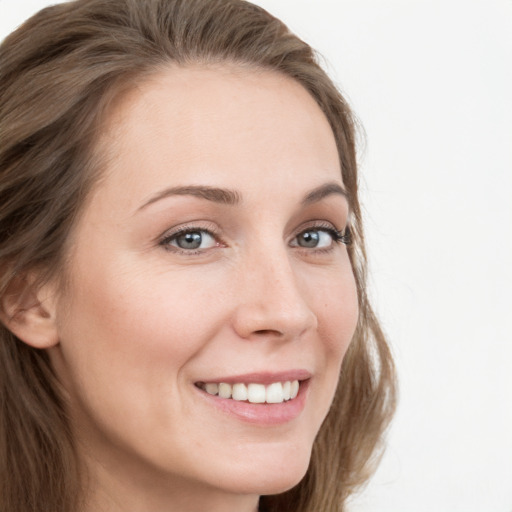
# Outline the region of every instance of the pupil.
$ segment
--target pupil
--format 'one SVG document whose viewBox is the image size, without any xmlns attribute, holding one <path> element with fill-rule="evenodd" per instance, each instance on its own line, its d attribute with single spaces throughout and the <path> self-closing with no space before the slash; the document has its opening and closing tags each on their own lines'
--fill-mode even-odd
<svg viewBox="0 0 512 512">
<path fill-rule="evenodd" d="M 319 239 L 319 233 L 316 231 L 309 231 L 304 233 L 300 236 L 302 243 L 300 244 L 304 247 L 315 247 L 318 245 Z"/>
<path fill-rule="evenodd" d="M 202 242 L 202 237 L 201 233 L 197 232 L 190 232 L 179 236 L 177 239 L 177 244 L 180 248 L 185 249 L 195 249 L 199 248 Z"/>
</svg>

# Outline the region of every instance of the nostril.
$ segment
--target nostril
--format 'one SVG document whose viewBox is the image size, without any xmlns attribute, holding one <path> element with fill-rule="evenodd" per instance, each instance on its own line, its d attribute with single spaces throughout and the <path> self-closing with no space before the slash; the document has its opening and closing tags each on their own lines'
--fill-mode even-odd
<svg viewBox="0 0 512 512">
<path fill-rule="evenodd" d="M 268 335 L 276 336 L 281 336 L 283 333 L 277 330 L 267 329 L 263 329 L 261 330 L 256 330 L 254 333 L 254 334 L 263 336 Z"/>
</svg>

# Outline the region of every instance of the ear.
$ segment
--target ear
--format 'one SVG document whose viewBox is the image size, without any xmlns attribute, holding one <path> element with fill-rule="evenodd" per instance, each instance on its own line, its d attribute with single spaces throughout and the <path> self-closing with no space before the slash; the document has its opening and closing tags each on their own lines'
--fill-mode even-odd
<svg viewBox="0 0 512 512">
<path fill-rule="evenodd" d="M 35 348 L 42 349 L 49 348 L 58 344 L 58 335 L 56 323 L 56 288 L 50 284 L 37 286 L 35 274 L 28 274 L 24 276 L 15 276 L 0 299 L 0 320 L 14 335 L 27 344 Z"/>
</svg>

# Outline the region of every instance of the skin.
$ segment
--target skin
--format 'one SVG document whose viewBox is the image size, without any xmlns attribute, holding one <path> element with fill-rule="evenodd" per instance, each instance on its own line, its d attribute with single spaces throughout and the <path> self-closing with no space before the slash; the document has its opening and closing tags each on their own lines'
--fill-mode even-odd
<svg viewBox="0 0 512 512">
<path fill-rule="evenodd" d="M 358 315 L 355 283 L 345 244 L 334 242 L 326 228 L 344 229 L 348 219 L 348 202 L 342 194 L 332 193 L 304 206 L 304 197 L 325 183 L 343 185 L 334 137 L 325 116 L 307 92 L 293 80 L 271 72 L 225 67 L 165 68 L 124 99 L 113 116 L 99 146 L 107 153 L 107 168 L 85 206 L 70 243 L 67 288 L 50 292 L 56 343 L 49 350 L 51 360 L 68 395 L 79 452 L 90 473 L 88 511 L 181 512 L 256 511 L 259 494 L 280 493 L 298 483 L 307 470 L 312 444 L 333 398 L 343 357 L 354 332 Z M 211 406 L 194 383 L 257 371 L 275 372 L 303 368 L 311 373 L 304 409 L 296 419 L 279 425 L 254 425 Z M 238 204 L 225 204 L 188 194 L 159 197 L 169 187 L 195 185 L 235 190 Z M 173 231 L 180 226 L 202 234 L 201 250 L 180 249 Z M 321 248 L 301 247 L 298 235 L 306 230 L 321 235 Z M 211 238 L 200 229 L 213 232 Z"/>
</svg>

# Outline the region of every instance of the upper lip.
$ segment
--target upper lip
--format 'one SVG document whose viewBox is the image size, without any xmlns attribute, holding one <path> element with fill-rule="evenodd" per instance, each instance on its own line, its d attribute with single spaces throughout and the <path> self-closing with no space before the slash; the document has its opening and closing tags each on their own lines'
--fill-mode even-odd
<svg viewBox="0 0 512 512">
<path fill-rule="evenodd" d="M 294 369 L 282 371 L 274 372 L 265 371 L 227 376 L 216 377 L 204 379 L 200 382 L 209 383 L 225 383 L 229 384 L 242 383 L 254 383 L 265 384 L 265 385 L 277 382 L 282 382 L 298 380 L 301 381 L 306 380 L 312 377 L 312 373 L 304 369 Z"/>
</svg>

